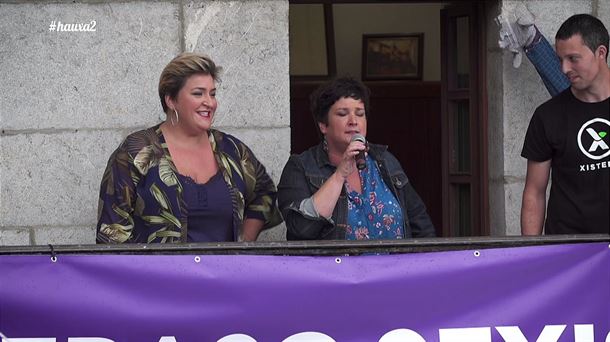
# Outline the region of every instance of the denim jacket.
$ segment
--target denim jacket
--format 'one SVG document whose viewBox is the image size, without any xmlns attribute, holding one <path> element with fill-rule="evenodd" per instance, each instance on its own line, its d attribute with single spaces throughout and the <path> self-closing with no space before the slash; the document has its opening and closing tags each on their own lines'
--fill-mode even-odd
<svg viewBox="0 0 610 342">
<path fill-rule="evenodd" d="M 311 239 L 334 240 L 345 240 L 345 235 L 348 211 L 346 190 L 343 188 L 330 219 L 312 216 L 300 209 L 300 205 L 303 200 L 312 196 L 335 171 L 336 167 L 331 165 L 326 152 L 321 143 L 298 155 L 292 155 L 284 168 L 278 188 L 278 203 L 287 227 L 287 240 L 306 240 Z M 399 201 L 403 212 L 404 222 L 403 226 L 404 238 L 419 237 L 435 237 L 435 231 L 424 204 L 409 182 L 405 173 L 396 158 L 387 151 L 387 146 L 369 144 L 369 155 L 374 159 L 380 170 L 383 180 Z"/>
</svg>

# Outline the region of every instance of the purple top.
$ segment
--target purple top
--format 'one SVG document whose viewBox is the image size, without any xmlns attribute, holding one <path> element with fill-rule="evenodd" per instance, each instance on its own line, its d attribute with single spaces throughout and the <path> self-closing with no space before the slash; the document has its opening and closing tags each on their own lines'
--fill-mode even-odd
<svg viewBox="0 0 610 342">
<path fill-rule="evenodd" d="M 235 241 L 232 225 L 233 215 L 231 198 L 229 193 L 229 189 L 222 177 L 222 173 L 218 172 L 206 182 L 208 183 L 202 184 L 198 184 L 190 177 L 178 174 L 178 178 L 184 189 L 184 197 L 188 210 L 187 223 L 188 221 L 187 242 L 208 242 Z"/>
</svg>

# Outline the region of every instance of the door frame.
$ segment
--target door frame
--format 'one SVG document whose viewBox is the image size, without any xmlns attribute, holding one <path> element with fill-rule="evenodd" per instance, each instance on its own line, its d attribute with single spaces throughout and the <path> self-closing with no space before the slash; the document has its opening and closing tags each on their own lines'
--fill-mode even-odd
<svg viewBox="0 0 610 342">
<path fill-rule="evenodd" d="M 487 236 L 490 232 L 489 225 L 488 126 L 486 74 L 486 48 L 485 3 L 474 1 L 460 1 L 441 11 L 441 74 L 442 140 L 443 228 L 443 237 L 458 236 L 458 228 L 455 220 L 458 208 L 453 196 L 453 185 L 462 184 L 470 184 L 470 236 Z M 469 102 L 470 162 L 470 172 L 452 171 L 453 131 L 452 117 L 454 110 L 450 103 L 465 100 Z M 455 61 L 457 46 L 457 39 L 454 35 L 454 19 L 465 16 L 469 18 L 469 72 L 470 76 L 468 88 L 455 88 L 450 85 L 456 84 L 457 67 Z"/>
</svg>

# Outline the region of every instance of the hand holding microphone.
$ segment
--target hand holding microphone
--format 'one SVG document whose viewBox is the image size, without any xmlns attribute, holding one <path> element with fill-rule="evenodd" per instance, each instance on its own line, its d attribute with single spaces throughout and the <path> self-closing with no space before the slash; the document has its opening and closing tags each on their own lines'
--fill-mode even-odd
<svg viewBox="0 0 610 342">
<path fill-rule="evenodd" d="M 363 135 L 359 134 L 353 134 L 350 140 L 350 142 L 346 150 L 343 152 L 342 159 L 337 165 L 337 172 L 343 179 L 347 179 L 356 169 L 361 170 L 366 169 L 366 159 L 365 152 L 368 148 L 367 147 L 366 140 Z M 365 149 L 364 147 L 363 151 L 358 143 L 365 144 Z"/>
<path fill-rule="evenodd" d="M 366 161 L 365 150 L 362 150 L 358 152 L 359 153 L 355 156 L 355 160 L 356 164 L 358 170 L 362 170 L 366 168 Z M 351 139 L 352 143 L 354 141 L 358 141 L 366 145 L 366 140 L 364 136 L 360 134 L 354 134 Z"/>
</svg>

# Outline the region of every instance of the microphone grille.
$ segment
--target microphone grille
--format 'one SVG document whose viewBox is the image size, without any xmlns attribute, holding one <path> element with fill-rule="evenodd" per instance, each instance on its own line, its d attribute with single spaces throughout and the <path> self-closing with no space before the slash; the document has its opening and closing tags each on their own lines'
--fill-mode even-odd
<svg viewBox="0 0 610 342">
<path fill-rule="evenodd" d="M 364 136 L 360 134 L 354 134 L 351 139 L 351 141 L 359 141 L 363 143 L 366 143 L 366 140 Z"/>
</svg>

